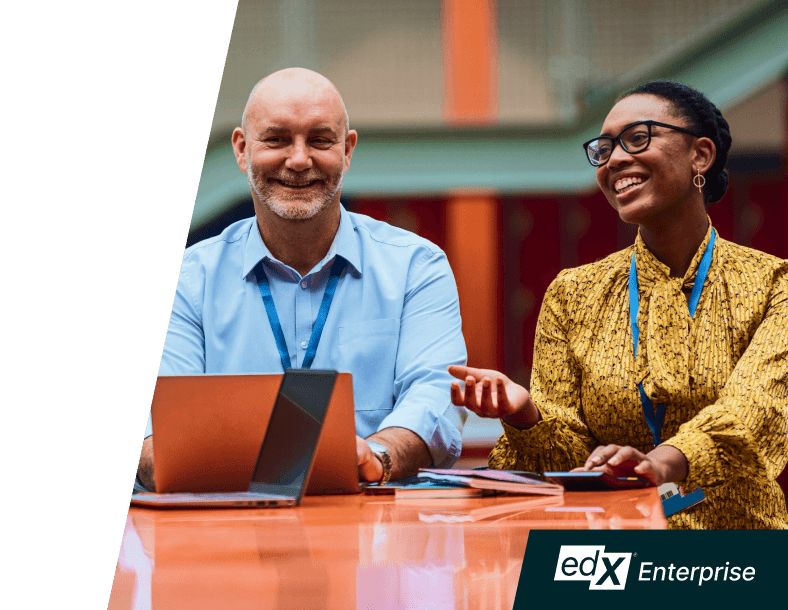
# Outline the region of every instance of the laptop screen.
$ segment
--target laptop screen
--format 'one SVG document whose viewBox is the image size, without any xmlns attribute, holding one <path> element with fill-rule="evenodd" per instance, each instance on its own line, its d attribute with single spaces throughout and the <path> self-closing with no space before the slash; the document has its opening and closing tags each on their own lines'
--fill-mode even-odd
<svg viewBox="0 0 788 610">
<path fill-rule="evenodd" d="M 294 369 L 285 371 L 249 488 L 249 492 L 281 494 L 300 498 L 303 493 L 307 476 L 316 452 L 321 430 L 332 394 L 337 372 Z"/>
</svg>

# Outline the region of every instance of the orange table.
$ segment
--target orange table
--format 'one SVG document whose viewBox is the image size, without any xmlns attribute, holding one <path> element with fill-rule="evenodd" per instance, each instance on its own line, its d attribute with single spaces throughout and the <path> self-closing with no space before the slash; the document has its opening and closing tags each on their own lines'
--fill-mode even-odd
<svg viewBox="0 0 788 610">
<path fill-rule="evenodd" d="M 529 531 L 543 528 L 618 529 L 665 529 L 666 523 L 656 488 L 627 491 L 568 493 L 561 498 L 524 496 L 444 500 L 395 500 L 389 496 L 306 497 L 298 508 L 270 509 L 175 510 L 130 508 L 110 600 L 109 609 L 293 608 L 362 609 L 430 608 L 475 609 L 512 608 Z"/>
</svg>

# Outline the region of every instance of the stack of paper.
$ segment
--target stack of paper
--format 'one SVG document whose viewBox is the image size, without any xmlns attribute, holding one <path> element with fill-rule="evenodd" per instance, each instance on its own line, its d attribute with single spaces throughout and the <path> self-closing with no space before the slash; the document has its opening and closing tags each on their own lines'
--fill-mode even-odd
<svg viewBox="0 0 788 610">
<path fill-rule="evenodd" d="M 424 484 L 409 485 L 396 490 L 397 498 L 415 497 L 424 498 L 469 496 L 474 492 L 485 495 L 498 493 L 544 495 L 554 496 L 563 494 L 564 488 L 543 478 L 536 474 L 501 470 L 421 469 L 417 476 Z"/>
</svg>

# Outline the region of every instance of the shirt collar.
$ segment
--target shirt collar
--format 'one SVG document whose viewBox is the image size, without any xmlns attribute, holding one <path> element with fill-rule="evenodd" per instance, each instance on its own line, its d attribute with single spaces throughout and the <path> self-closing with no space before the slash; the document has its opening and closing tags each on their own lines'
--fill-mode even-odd
<svg viewBox="0 0 788 610">
<path fill-rule="evenodd" d="M 669 267 L 658 260 L 645 245 L 639 231 L 635 242 L 636 262 L 639 282 L 643 282 L 648 284 L 663 281 L 680 281 L 684 288 L 692 286 L 702 257 L 709 242 L 713 228 L 709 217 L 709 225 L 703 241 L 694 256 L 686 273 L 683 278 L 671 278 Z"/>
<path fill-rule="evenodd" d="M 356 271 L 360 276 L 362 273 L 361 259 L 358 242 L 355 235 L 355 225 L 351 216 L 340 203 L 341 218 L 340 227 L 336 244 L 336 254 L 343 257 Z"/>
<path fill-rule="evenodd" d="M 345 209 L 340 203 L 340 224 L 338 232 L 326 256 L 321 263 L 321 268 L 337 254 L 345 259 L 361 275 L 360 254 L 358 244 L 355 238 L 355 227 L 349 213 Z M 242 271 L 242 278 L 246 278 L 259 262 L 266 258 L 276 260 L 265 245 L 260 235 L 255 216 L 251 223 L 244 252 L 244 261 Z"/>
</svg>

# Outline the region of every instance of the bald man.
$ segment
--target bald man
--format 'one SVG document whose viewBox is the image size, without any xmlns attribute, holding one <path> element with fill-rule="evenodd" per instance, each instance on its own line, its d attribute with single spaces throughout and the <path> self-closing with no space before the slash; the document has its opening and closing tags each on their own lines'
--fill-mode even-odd
<svg viewBox="0 0 788 610">
<path fill-rule="evenodd" d="M 289 368 L 335 369 L 353 374 L 359 476 L 364 481 L 385 481 L 411 475 L 423 466 L 450 467 L 459 456 L 465 412 L 450 404 L 448 365 L 466 363 L 456 285 L 444 253 L 430 242 L 411 233 L 345 210 L 340 201 L 341 186 L 359 135 L 350 129 L 344 102 L 334 85 L 318 73 L 298 68 L 279 71 L 261 80 L 253 89 L 243 113 L 242 126 L 233 131 L 232 142 L 238 166 L 247 176 L 256 216 L 230 225 L 221 235 L 196 244 L 185 251 L 159 375 L 270 373 Z M 149 420 L 138 471 L 139 482 L 153 490 L 153 439 Z M 319 311 L 329 303 L 321 333 Z"/>
</svg>

